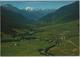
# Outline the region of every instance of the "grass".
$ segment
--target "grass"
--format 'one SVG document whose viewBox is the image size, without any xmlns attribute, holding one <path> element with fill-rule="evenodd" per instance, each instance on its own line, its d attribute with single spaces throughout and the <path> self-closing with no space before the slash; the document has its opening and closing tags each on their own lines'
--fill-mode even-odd
<svg viewBox="0 0 80 57">
<path fill-rule="evenodd" d="M 76 46 L 75 46 L 67 41 L 65 41 L 61 44 L 62 45 L 51 49 L 50 51 L 49 49 L 49 52 L 56 55 L 57 56 L 65 55 L 65 56 L 69 55 L 67 56 L 74 56 L 72 55 L 76 56 L 74 55 L 79 55 L 79 48 Z"/>
<path fill-rule="evenodd" d="M 19 55 L 24 56 L 40 56 L 43 54 L 40 54 L 39 49 L 45 48 L 50 46 L 50 45 L 54 43 L 50 43 L 49 40 L 51 40 L 55 41 L 56 38 L 60 39 L 63 38 L 64 35 L 65 38 L 59 42 L 62 44 L 58 44 L 60 45 L 54 47 L 49 50 L 48 51 L 48 52 L 57 56 L 59 55 L 63 56 L 61 55 L 80 55 L 77 53 L 79 53 L 78 49 L 79 51 L 79 37 L 78 33 L 79 35 L 78 28 L 78 21 L 73 21 L 71 22 L 70 22 L 62 24 L 50 25 L 42 27 L 40 27 L 36 29 L 36 33 L 35 33 L 31 36 L 35 36 L 37 39 L 26 40 L 22 41 L 14 42 L 8 42 L 4 43 L 6 42 L 0 43 L 2 44 L 1 47 L 1 55 L 4 56 L 2 55 L 6 56 L 10 56 L 11 54 L 11 56 L 15 55 L 16 56 L 21 56 Z M 16 43 L 16 47 L 15 45 Z"/>
<path fill-rule="evenodd" d="M 47 38 L 50 39 L 51 37 L 53 39 L 59 37 L 60 38 L 64 36 L 65 37 L 65 40 L 63 40 L 61 46 L 59 46 L 55 48 L 54 47 L 49 51 L 49 53 L 55 54 L 54 55 L 58 56 L 58 55 L 79 55 L 79 51 L 78 50 L 79 50 L 79 32 L 78 32 L 78 21 L 73 21 L 68 23 L 64 23 L 64 24 L 58 24 L 54 26 L 53 25 L 50 25 L 45 27 L 42 27 L 40 28 L 41 29 L 45 31 L 42 31 L 42 32 L 36 33 L 36 35 L 38 38 Z M 69 41 L 72 41 L 73 43 L 70 42 Z M 69 40 L 69 41 L 66 41 L 66 40 Z M 73 51 L 73 50 L 76 50 L 76 51 Z M 66 41 L 66 42 L 65 41 Z"/>
<path fill-rule="evenodd" d="M 17 56 L 24 55 L 30 56 L 33 55 L 31 56 L 37 55 L 41 55 L 38 50 L 41 48 L 43 48 L 49 46 L 45 44 L 49 44 L 45 41 L 37 40 L 24 40 L 26 41 L 19 42 L 12 42 L 6 43 L 2 43 L 2 47 L 1 45 L 2 49 L 1 48 L 2 52 L 2 55 L 19 55 Z M 14 44 L 16 43 L 18 45 L 15 46 Z"/>
</svg>

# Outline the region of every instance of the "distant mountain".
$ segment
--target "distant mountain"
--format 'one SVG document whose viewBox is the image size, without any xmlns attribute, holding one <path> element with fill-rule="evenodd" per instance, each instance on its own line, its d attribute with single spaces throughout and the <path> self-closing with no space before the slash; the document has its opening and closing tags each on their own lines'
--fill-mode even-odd
<svg viewBox="0 0 80 57">
<path fill-rule="evenodd" d="M 1 12 L 1 31 L 4 32 L 9 33 L 13 31 L 12 29 L 17 28 L 18 28 L 22 27 L 28 23 L 31 23 L 28 21 L 31 21 L 20 12 L 22 11 L 17 8 L 9 4 L 7 4 L 5 5 L 0 6 L 1 10 L 0 8 Z"/>
<path fill-rule="evenodd" d="M 57 10 L 55 9 L 56 10 L 50 9 L 43 9 L 45 10 L 40 9 L 36 9 L 30 10 L 32 9 L 26 9 L 28 10 L 23 9 L 22 11 L 26 17 L 27 16 L 29 19 L 33 20 L 37 20 L 41 18 L 51 12 Z"/>
<path fill-rule="evenodd" d="M 49 24 L 53 23 L 51 24 L 56 23 L 63 23 L 75 20 L 78 20 L 79 18 L 79 2 L 75 2 L 69 5 L 64 6 L 60 8 L 54 12 L 52 12 L 43 17 L 39 20 L 38 21 L 43 24 Z"/>
<path fill-rule="evenodd" d="M 32 11 L 34 9 L 31 7 L 26 7 L 25 10 L 28 11 Z"/>
<path fill-rule="evenodd" d="M 78 20 L 79 18 L 79 2 L 75 2 L 69 5 L 64 6 L 58 9 L 59 10 L 53 10 L 55 9 L 51 10 L 33 10 L 31 11 L 21 10 L 9 4 L 4 5 L 0 6 L 1 10 L 0 8 L 1 12 L 1 31 L 4 32 L 8 32 L 6 33 L 13 32 L 14 27 L 15 28 L 19 28 L 25 26 L 27 24 L 34 23 L 34 21 L 35 20 L 37 20 L 37 22 L 35 22 L 36 23 L 44 25 L 47 24 L 53 24 L 69 22 L 74 20 Z"/>
<path fill-rule="evenodd" d="M 0 6 L 1 14 L 1 32 L 9 33 L 14 31 L 13 30 L 14 28 L 18 28 L 25 27 L 25 25 L 34 23 L 34 21 L 39 19 L 43 16 L 47 14 L 53 10 L 35 10 L 29 11 L 29 8 L 26 12 L 26 10 L 22 10 L 17 8 L 10 4 L 4 4 L 6 5 L 2 5 Z"/>
</svg>

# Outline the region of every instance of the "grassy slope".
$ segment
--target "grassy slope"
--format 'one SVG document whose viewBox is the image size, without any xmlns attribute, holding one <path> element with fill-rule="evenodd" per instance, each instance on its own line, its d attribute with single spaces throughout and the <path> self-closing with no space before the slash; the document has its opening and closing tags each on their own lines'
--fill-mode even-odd
<svg viewBox="0 0 80 57">
<path fill-rule="evenodd" d="M 78 55 L 79 51 L 78 50 L 79 50 L 79 37 L 78 37 L 78 34 L 79 32 L 78 32 L 78 21 L 72 21 L 72 22 L 69 22 L 64 24 L 50 25 L 45 27 L 39 28 L 43 30 L 42 32 L 36 33 L 36 35 L 38 38 L 46 39 L 46 38 L 49 39 L 52 38 L 53 39 L 58 37 L 58 38 L 62 38 L 64 35 L 65 39 L 61 40 L 61 43 L 59 44 L 60 45 L 54 48 L 53 48 L 51 50 L 49 50 L 50 53 L 54 54 L 54 55 Z M 58 37 L 59 36 L 59 37 Z"/>
<path fill-rule="evenodd" d="M 73 21 L 71 22 L 66 23 L 62 24 L 50 25 L 44 27 L 40 27 L 39 30 L 37 27 L 36 33 L 33 34 L 33 37 L 34 35 L 37 39 L 28 40 L 17 42 L 13 42 L 2 43 L 1 48 L 2 48 L 1 51 L 2 49 L 1 53 L 3 53 L 0 55 L 30 55 L 28 56 L 33 55 L 31 56 L 37 55 L 41 55 L 38 50 L 42 48 L 45 48 L 51 45 L 51 44 L 55 44 L 54 43 L 50 43 L 50 42 L 46 40 L 51 40 L 55 41 L 56 38 L 62 38 L 64 35 L 65 39 L 61 40 L 59 45 L 56 46 L 50 49 L 48 52 L 53 54 L 56 55 L 78 55 L 78 46 L 79 42 L 78 37 L 79 39 L 78 34 L 78 21 Z M 17 44 L 15 47 L 15 43 Z"/>
<path fill-rule="evenodd" d="M 27 55 L 27 56 L 34 56 L 34 55 L 37 55 L 38 56 L 38 55 L 41 55 L 38 50 L 41 48 L 43 48 L 46 47 L 47 45 L 45 45 L 45 44 L 48 44 L 47 42 L 44 41 L 40 41 L 40 40 L 30 40 L 30 41 L 29 40 L 26 40 L 21 42 L 9 42 L 9 43 L 2 43 L 2 46 L 1 47 L 2 47 L 2 55 L 18 55 L 18 56 L 23 55 L 23 56 Z M 17 44 L 17 46 L 14 46 L 14 43 L 16 43 Z M 44 43 L 46 43 L 44 44 Z"/>
</svg>

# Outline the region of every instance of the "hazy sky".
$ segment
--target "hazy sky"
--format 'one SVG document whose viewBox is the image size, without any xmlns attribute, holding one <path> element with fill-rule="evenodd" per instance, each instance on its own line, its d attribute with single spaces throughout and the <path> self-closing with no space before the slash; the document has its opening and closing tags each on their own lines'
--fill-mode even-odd
<svg viewBox="0 0 80 57">
<path fill-rule="evenodd" d="M 30 7 L 34 9 L 38 9 L 36 8 L 41 9 L 56 9 L 61 7 L 65 5 L 67 5 L 73 2 L 74 1 L 2 1 L 4 2 L 0 2 L 0 6 L 2 4 L 10 4 L 16 7 L 22 9 L 26 9 L 24 8 Z"/>
</svg>

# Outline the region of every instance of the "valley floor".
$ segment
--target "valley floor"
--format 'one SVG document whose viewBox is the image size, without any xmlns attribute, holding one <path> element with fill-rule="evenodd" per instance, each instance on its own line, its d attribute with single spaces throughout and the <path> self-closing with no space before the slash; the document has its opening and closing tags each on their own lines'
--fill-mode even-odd
<svg viewBox="0 0 80 57">
<path fill-rule="evenodd" d="M 77 24 L 78 22 L 76 21 L 72 21 L 74 22 L 69 22 L 69 23 L 54 25 L 56 26 L 51 25 L 39 28 L 39 31 L 31 35 L 28 36 L 32 36 L 32 35 L 36 37 L 36 38 L 33 39 L 33 36 L 32 39 L 28 39 L 24 40 L 23 39 L 19 41 L 6 42 L 2 42 L 1 45 L 1 55 L 4 56 L 14 56 L 12 55 L 19 56 L 44 56 L 42 55 L 49 56 L 60 56 L 64 55 L 63 56 L 67 55 L 70 56 L 68 55 L 72 56 L 79 55 L 79 39 L 78 35 L 79 37 L 78 32 L 78 28 Z"/>
</svg>

